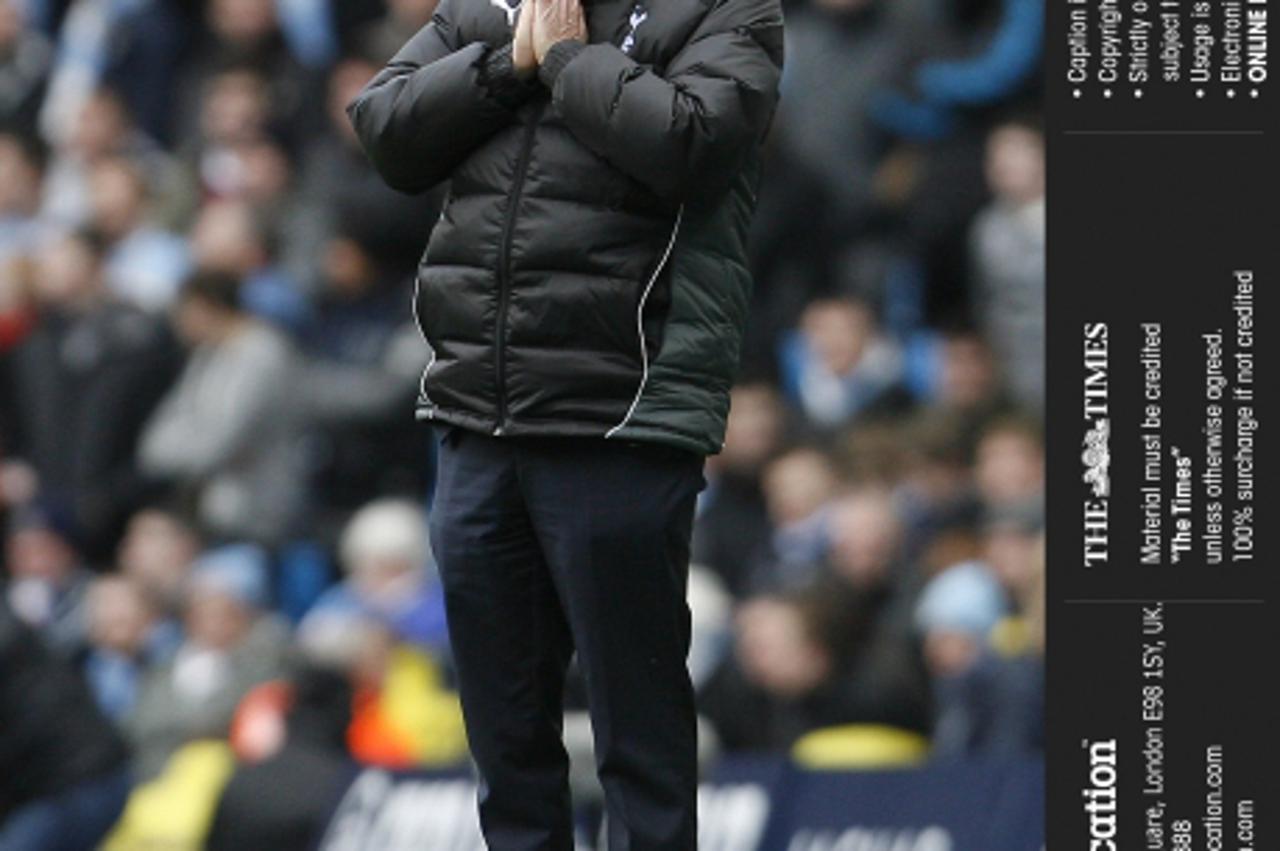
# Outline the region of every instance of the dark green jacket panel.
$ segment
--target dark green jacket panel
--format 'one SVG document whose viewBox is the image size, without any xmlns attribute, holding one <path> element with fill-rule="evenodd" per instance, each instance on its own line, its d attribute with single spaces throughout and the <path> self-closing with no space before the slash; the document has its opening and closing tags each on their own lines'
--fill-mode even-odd
<svg viewBox="0 0 1280 851">
<path fill-rule="evenodd" d="M 729 392 L 739 361 L 742 331 L 746 323 L 752 287 L 751 274 L 745 263 L 746 240 L 752 214 L 759 171 L 759 153 L 752 152 L 721 201 L 707 211 L 687 210 L 685 229 L 673 257 L 670 305 L 664 326 L 662 347 L 650 365 L 646 382 L 626 423 L 614 433 L 617 437 L 663 441 L 707 454 L 718 453 L 722 447 L 729 405 Z"/>
</svg>

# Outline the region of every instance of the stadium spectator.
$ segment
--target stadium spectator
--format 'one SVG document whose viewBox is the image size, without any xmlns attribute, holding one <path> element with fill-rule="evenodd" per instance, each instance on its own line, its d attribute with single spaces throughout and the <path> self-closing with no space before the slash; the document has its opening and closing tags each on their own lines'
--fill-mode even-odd
<svg viewBox="0 0 1280 851">
<path fill-rule="evenodd" d="M 37 255 L 32 279 L 38 314 L 35 326 L 9 355 L 6 409 L 13 412 L 5 464 L 27 466 L 41 495 L 68 507 L 91 556 L 108 553 L 126 515 L 149 491 L 149 486 L 133 463 L 134 446 L 142 425 L 177 370 L 172 341 L 161 325 L 133 306 L 111 299 L 103 281 L 102 258 L 97 242 L 86 234 L 68 234 L 47 242 Z"/>
<path fill-rule="evenodd" d="M 1001 373 L 991 348 L 980 334 L 967 328 L 949 328 L 940 335 L 937 345 L 936 381 L 929 398 L 929 403 L 939 411 L 969 420 L 963 424 L 969 427 L 982 424 L 985 419 L 1012 406 L 1001 381 Z"/>
<path fill-rule="evenodd" d="M 284 235 L 284 257 L 296 279 L 313 288 L 323 279 L 324 248 L 341 230 L 361 244 L 384 276 L 406 282 L 414 272 L 421 254 L 419 247 L 425 237 L 422 223 L 437 220 L 443 193 L 439 189 L 413 196 L 391 190 L 371 170 L 344 110 L 380 66 L 365 59 L 352 56 L 336 65 L 329 78 L 326 106 L 329 133 L 320 136 L 302 152 L 297 194 L 307 215 L 289 223 Z"/>
<path fill-rule="evenodd" d="M 973 482 L 971 458 L 973 440 L 967 415 L 949 411 L 927 410 L 907 423 L 903 434 L 907 456 L 901 478 L 893 486 L 904 530 L 904 557 L 909 561 L 917 559 L 934 544 L 958 532 L 964 539 L 971 540 L 972 526 L 981 509 Z"/>
<path fill-rule="evenodd" d="M 933 756 L 938 759 L 955 758 L 988 749 L 1005 733 L 997 723 L 1002 695 L 998 685 L 1002 670 L 1001 661 L 989 645 L 989 637 L 1006 610 L 1005 598 L 999 584 L 985 564 L 970 561 L 950 566 L 933 579 L 924 589 L 916 610 L 916 623 L 923 637 L 925 659 L 929 669 L 936 703 L 936 721 L 933 733 Z"/>
<path fill-rule="evenodd" d="M 19 508 L 9 516 L 5 542 L 5 558 L 8 574 L 2 586 L 7 604 L 15 615 L 33 627 L 37 628 L 52 647 L 68 658 L 73 658 L 83 649 L 86 639 L 85 599 L 91 577 L 77 548 L 73 521 L 66 510 L 47 499 Z"/>
<path fill-rule="evenodd" d="M 365 236 L 367 225 L 338 228 L 325 246 L 323 260 L 324 286 L 314 299 L 314 318 L 302 340 L 308 357 L 302 384 L 311 436 L 312 454 L 311 485 L 316 494 L 315 511 L 322 516 L 342 519 L 361 504 L 387 493 L 424 493 L 432 466 L 429 441 L 411 419 L 402 416 L 406 405 L 411 406 L 419 389 L 420 378 L 430 354 L 416 325 L 403 311 L 411 292 L 407 278 L 387 274 Z"/>
<path fill-rule="evenodd" d="M 184 134 L 180 151 L 181 161 L 191 186 L 187 193 L 192 199 L 233 197 L 241 187 L 242 175 L 237 151 L 239 146 L 263 137 L 270 131 L 271 113 L 269 80 L 252 67 L 234 65 L 214 71 L 199 82 L 199 96 L 195 102 L 194 126 Z"/>
<path fill-rule="evenodd" d="M 789 54 L 775 140 L 777 157 L 798 169 L 811 169 L 823 194 L 821 208 L 829 218 L 822 222 L 839 236 L 864 227 L 875 206 L 872 178 L 882 143 L 867 110 L 873 95 L 896 78 L 909 50 L 905 28 L 895 25 L 887 0 L 819 0 L 795 9 L 786 22 Z M 805 205 L 813 204 L 812 196 L 795 199 Z M 829 59 L 840 55 L 841 61 L 833 67 Z M 806 227 L 814 224 L 806 217 Z"/>
<path fill-rule="evenodd" d="M 1043 49 L 1044 9 L 1036 0 L 1000 0 L 994 3 L 953 4 L 945 9 L 940 21 L 948 32 L 935 34 L 936 42 L 945 47 L 919 64 L 903 91 L 884 92 L 871 106 L 872 114 L 883 127 L 908 139 L 930 140 L 954 134 L 963 123 L 963 112 L 1015 100 L 1036 85 L 1035 76 Z M 969 56 L 941 58 L 935 54 L 967 49 Z"/>
<path fill-rule="evenodd" d="M 911 730 L 926 730 L 928 698 L 916 662 L 903 643 L 889 643 L 869 633 L 866 620 L 870 615 L 852 598 L 816 587 L 753 599 L 738 611 L 736 654 L 700 694 L 702 711 L 711 720 L 727 750 L 786 749 L 804 734 L 823 727 L 856 723 L 884 724 Z"/>
<path fill-rule="evenodd" d="M 986 506 L 992 509 L 1033 507 L 1042 503 L 1044 480 L 1044 453 L 1042 432 L 1037 421 L 1027 416 L 1010 415 L 994 421 L 984 430 L 977 445 L 975 463 L 975 478 L 980 496 Z"/>
<path fill-rule="evenodd" d="M 128 753 L 124 742 L 97 708 L 71 662 L 51 652 L 39 635 L 11 612 L 6 602 L 0 598 L 0 851 L 92 851 L 123 809 L 131 784 L 127 767 Z"/>
<path fill-rule="evenodd" d="M 288 638 L 281 620 L 269 611 L 269 566 L 265 552 L 250 545 L 233 545 L 208 551 L 195 564 L 186 590 L 184 620 L 185 636 L 171 660 L 151 670 L 125 723 L 135 748 L 135 769 L 140 780 L 152 778 L 162 770 L 168 757 L 184 744 L 202 738 L 226 738 L 237 705 L 252 687 L 280 675 Z"/>
<path fill-rule="evenodd" d="M 7 266 L 14 261 L 27 257 L 39 246 L 41 237 L 49 227 L 39 216 L 40 199 L 47 161 L 47 152 L 43 144 L 35 138 L 7 132 L 0 132 L 0 267 Z"/>
<path fill-rule="evenodd" d="M 77 113 L 70 134 L 54 146 L 44 192 L 42 215 L 52 223 L 68 228 L 86 227 L 93 215 L 91 176 L 96 163 L 108 159 L 125 159 L 145 175 L 147 188 L 164 194 L 154 211 L 158 216 L 174 204 L 170 195 L 177 190 L 176 176 L 170 156 L 153 141 L 138 129 L 120 95 L 109 87 L 92 91 Z"/>
<path fill-rule="evenodd" d="M 970 239 L 974 278 L 979 284 L 977 312 L 1007 371 L 1010 391 L 1023 407 L 1041 411 L 1044 393 L 1045 281 L 1045 174 L 1043 133 L 1034 121 L 1016 120 L 999 124 L 988 137 L 985 164 L 987 181 L 994 199 L 973 222 Z"/>
<path fill-rule="evenodd" d="M 331 607 L 366 611 L 391 627 L 396 638 L 433 651 L 442 659 L 447 653 L 448 639 L 444 619 L 443 596 L 429 549 L 425 511 L 418 505 L 399 499 L 385 499 L 370 503 L 356 512 L 344 531 L 339 548 L 346 579 L 331 590 L 315 604 L 318 611 Z"/>
<path fill-rule="evenodd" d="M 693 563 L 703 565 L 715 573 L 730 593 L 739 597 L 746 593 L 753 564 L 769 546 L 769 522 L 761 481 L 765 466 L 779 450 L 785 427 L 785 411 L 779 393 L 767 381 L 739 384 L 733 389 L 724 449 L 721 454 L 708 460 L 706 471 L 708 486 L 701 496 L 693 541 Z"/>
<path fill-rule="evenodd" d="M 178 333 L 192 350 L 184 371 L 147 424 L 139 448 L 139 462 L 144 472 L 170 481 L 188 493 L 197 507 L 197 518 L 215 536 L 271 542 L 283 538 L 299 507 L 297 403 L 294 398 L 298 366 L 294 349 L 280 333 L 248 315 L 239 304 L 239 282 L 225 275 L 202 271 L 188 280 L 180 295 L 176 315 Z"/>
<path fill-rule="evenodd" d="M 315 847 L 351 774 L 344 740 L 352 712 L 352 686 L 345 675 L 322 667 L 307 666 L 289 678 L 284 740 L 278 750 L 262 760 L 240 764 L 223 790 L 205 846 L 208 851 L 243 851 L 247 849 L 271 849 L 275 851 L 306 851 Z"/>
<path fill-rule="evenodd" d="M 23 258 L 11 258 L 0 261 L 0 358 L 20 343 L 35 323 L 35 311 L 30 292 L 28 265 Z M 17 413 L 7 410 L 0 413 L 0 443 L 16 429 L 11 420 Z M 8 398 L 11 392 L 0 388 L 0 397 Z M 1 385 L 8 377 L 0 377 Z M 0 494 L 0 500 L 6 498 Z"/>
<path fill-rule="evenodd" d="M 880 332 L 875 315 L 870 306 L 860 301 L 842 298 L 817 300 L 806 308 L 797 331 L 786 341 L 782 356 L 783 379 L 789 395 L 810 423 L 822 429 L 834 429 L 848 424 L 856 418 L 902 408 L 902 355 L 895 343 Z"/>
<path fill-rule="evenodd" d="M 280 28 L 274 0 L 212 0 L 205 4 L 204 24 L 192 54 L 184 65 L 184 72 L 178 86 L 178 96 L 183 106 L 198 103 L 205 85 L 219 75 L 228 81 L 232 75 L 250 75 L 263 112 L 259 118 L 286 133 L 292 142 L 300 142 L 316 130 L 317 80 L 292 52 Z M 179 117 L 180 138 L 191 141 L 194 123 L 188 115 Z M 210 129 L 206 119 L 204 126 L 206 133 Z"/>
<path fill-rule="evenodd" d="M 104 274 L 106 285 L 117 297 L 147 310 L 159 312 L 170 307 L 183 278 L 188 274 L 191 259 L 181 238 L 146 221 L 149 192 L 146 177 L 137 165 L 123 158 L 109 157 L 95 162 L 89 174 L 89 184 L 92 228 L 106 243 Z"/>
<path fill-rule="evenodd" d="M 829 507 L 842 483 L 829 455 L 814 447 L 799 446 L 781 454 L 765 468 L 762 480 L 764 496 L 772 532 L 766 552 L 756 555 L 765 562 L 754 570 L 755 589 L 780 585 L 795 587 L 811 580 L 815 570 L 825 558 L 829 541 Z"/>
<path fill-rule="evenodd" d="M 128 578 L 114 575 L 95 579 L 89 588 L 86 600 L 88 648 L 84 661 L 85 676 L 100 708 L 110 718 L 120 722 L 132 711 L 137 701 L 141 680 L 149 666 L 166 659 L 177 646 L 167 639 L 160 613 L 153 606 L 141 587 Z"/>
<path fill-rule="evenodd" d="M 136 583 L 149 603 L 164 620 L 173 621 L 179 616 L 186 582 L 191 565 L 202 549 L 200 536 L 191 523 L 177 512 L 159 507 L 146 507 L 134 514 L 129 520 L 116 555 L 116 566 L 119 573 Z"/>
<path fill-rule="evenodd" d="M 34 131 L 35 120 L 44 92 L 53 58 L 53 49 L 46 37 L 32 26 L 19 0 L 0 0 L 0 127 L 18 129 L 25 133 Z"/>
<path fill-rule="evenodd" d="M 361 28 L 356 35 L 357 44 L 362 54 L 381 65 L 391 58 L 415 33 L 429 22 L 440 0 L 387 0 L 385 15 Z"/>
<path fill-rule="evenodd" d="M 352 720 L 346 736 L 351 755 L 362 763 L 399 769 L 456 764 L 466 749 L 458 696 L 450 689 L 438 647 L 429 648 L 404 635 L 394 619 L 343 594 L 319 604 L 302 620 L 297 633 L 299 646 L 307 658 L 348 673 L 355 688 Z"/>
<path fill-rule="evenodd" d="M 245 201 L 222 200 L 208 203 L 200 209 L 191 227 L 191 248 L 196 266 L 202 271 L 224 274 L 239 281 L 239 303 L 249 312 L 284 329 L 297 330 L 304 328 L 310 319 L 311 308 L 295 283 L 277 263 L 274 254 L 275 241 L 269 216 Z"/>
<path fill-rule="evenodd" d="M 104 79 L 111 60 L 111 42 L 124 18 L 132 12 L 128 4 L 112 4 L 108 6 L 88 0 L 75 0 L 69 4 L 58 30 L 57 48 L 48 90 L 40 111 L 40 128 L 43 136 L 58 145 L 67 142 L 74 132 L 80 114 Z"/>
<path fill-rule="evenodd" d="M 985 519 L 982 540 L 983 558 L 1005 591 L 1012 605 L 1020 612 L 1032 608 L 1040 573 L 1038 551 L 1041 545 L 1040 536 L 1043 526 L 1043 511 L 1039 505 L 1015 505 L 991 511 Z"/>
<path fill-rule="evenodd" d="M 371 223 L 338 226 L 324 245 L 321 260 L 321 286 L 313 298 L 314 318 L 303 337 L 308 359 L 303 391 L 314 449 L 311 484 L 317 495 L 316 512 L 342 520 L 357 506 L 386 493 L 423 493 L 431 476 L 430 443 L 414 423 L 400 415 L 415 400 L 423 370 L 431 355 L 418 328 L 404 312 L 404 304 L 411 295 L 410 279 L 389 272 L 369 227 L 381 223 L 377 218 Z"/>
</svg>

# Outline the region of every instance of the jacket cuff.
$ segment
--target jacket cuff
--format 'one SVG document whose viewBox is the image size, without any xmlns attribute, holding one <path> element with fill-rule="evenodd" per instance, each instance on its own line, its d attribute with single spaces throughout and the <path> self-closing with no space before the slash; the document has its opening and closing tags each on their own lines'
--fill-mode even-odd
<svg viewBox="0 0 1280 851">
<path fill-rule="evenodd" d="M 565 39 L 555 43 L 545 54 L 539 67 L 538 74 L 544 85 L 549 89 L 553 88 L 556 79 L 561 71 L 586 45 L 581 41 Z"/>
<path fill-rule="evenodd" d="M 512 44 L 508 43 L 499 47 L 491 48 L 483 55 L 479 64 L 480 80 L 492 98 L 508 108 L 516 109 L 527 100 L 540 88 L 536 77 L 520 78 L 516 73 L 512 58 Z"/>
</svg>

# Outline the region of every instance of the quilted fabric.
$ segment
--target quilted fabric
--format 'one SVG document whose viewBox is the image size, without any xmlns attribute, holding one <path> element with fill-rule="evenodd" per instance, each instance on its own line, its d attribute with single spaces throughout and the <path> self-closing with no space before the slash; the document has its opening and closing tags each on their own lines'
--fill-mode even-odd
<svg viewBox="0 0 1280 851">
<path fill-rule="evenodd" d="M 449 180 L 446 205 L 433 229 L 419 269 L 415 314 L 434 355 L 424 376 L 418 415 L 497 435 L 578 435 L 656 441 L 706 454 L 719 451 L 751 286 L 744 246 L 759 173 L 759 149 L 775 109 L 782 61 L 782 16 L 777 0 L 587 0 L 588 44 L 562 43 L 552 49 L 537 79 L 520 81 L 511 70 L 509 9 L 502 0 L 443 0 L 432 23 L 416 35 L 351 104 L 348 111 L 370 159 L 391 186 L 412 193 Z"/>
</svg>

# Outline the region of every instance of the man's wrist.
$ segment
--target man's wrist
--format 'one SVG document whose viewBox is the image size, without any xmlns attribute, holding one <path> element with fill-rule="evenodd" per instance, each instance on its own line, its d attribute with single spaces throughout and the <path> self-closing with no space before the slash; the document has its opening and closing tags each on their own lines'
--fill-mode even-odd
<svg viewBox="0 0 1280 851">
<path fill-rule="evenodd" d="M 584 43 L 576 39 L 564 39 L 553 44 L 544 55 L 538 69 L 538 75 L 544 85 L 549 89 L 553 88 L 556 79 L 564 67 L 586 47 Z"/>
<path fill-rule="evenodd" d="M 527 100 L 539 87 L 536 75 L 531 73 L 523 75 L 516 69 L 513 59 L 513 47 L 511 42 L 498 47 L 492 47 L 486 52 L 479 66 L 481 82 L 495 100 L 509 108 L 515 109 Z"/>
</svg>

